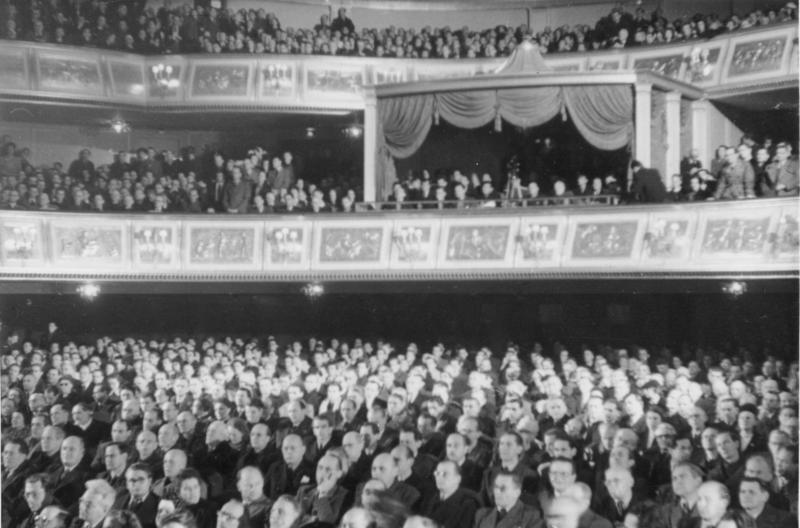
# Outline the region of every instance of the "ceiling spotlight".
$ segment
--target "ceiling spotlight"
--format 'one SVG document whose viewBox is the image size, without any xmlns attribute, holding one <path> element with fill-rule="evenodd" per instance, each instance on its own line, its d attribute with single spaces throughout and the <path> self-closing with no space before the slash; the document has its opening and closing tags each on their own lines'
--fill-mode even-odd
<svg viewBox="0 0 800 528">
<path fill-rule="evenodd" d="M 742 281 L 732 281 L 722 285 L 722 291 L 734 297 L 738 297 L 742 295 L 747 292 L 747 283 Z"/>
<path fill-rule="evenodd" d="M 357 124 L 353 124 L 344 129 L 343 131 L 346 136 L 352 139 L 357 139 L 361 137 L 363 133 L 363 129 L 361 125 Z"/>
<path fill-rule="evenodd" d="M 316 129 L 313 127 L 307 127 L 305 130 L 305 136 L 307 139 L 311 139 L 315 137 Z"/>
<path fill-rule="evenodd" d="M 112 120 L 110 125 L 112 130 L 118 134 L 120 134 L 131 131 L 130 125 L 122 119 L 117 118 L 117 119 Z"/>
<path fill-rule="evenodd" d="M 315 299 L 318 298 L 324 294 L 324 289 L 323 285 L 317 282 L 312 282 L 314 283 L 309 283 L 302 287 L 302 291 L 304 295 L 311 299 Z"/>
<path fill-rule="evenodd" d="M 99 285 L 91 283 L 87 283 L 81 285 L 76 288 L 77 293 L 84 299 L 89 300 L 94 300 L 100 293 L 101 289 Z"/>
</svg>

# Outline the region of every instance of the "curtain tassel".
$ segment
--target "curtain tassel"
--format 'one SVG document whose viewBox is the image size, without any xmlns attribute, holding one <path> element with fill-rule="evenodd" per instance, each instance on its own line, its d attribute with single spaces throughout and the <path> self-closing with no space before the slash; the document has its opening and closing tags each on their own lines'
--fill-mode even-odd
<svg viewBox="0 0 800 528">
<path fill-rule="evenodd" d="M 561 113 L 561 117 L 563 122 L 566 122 L 567 120 L 567 114 L 566 107 L 563 105 L 562 105 L 560 113 Z"/>
<path fill-rule="evenodd" d="M 434 108 L 433 118 L 433 122 L 435 126 L 438 126 L 440 123 L 440 115 L 438 109 L 439 108 Z"/>
<path fill-rule="evenodd" d="M 501 132 L 502 130 L 502 118 L 499 112 L 500 111 L 498 111 L 495 116 L 494 123 L 494 128 L 496 132 Z"/>
</svg>

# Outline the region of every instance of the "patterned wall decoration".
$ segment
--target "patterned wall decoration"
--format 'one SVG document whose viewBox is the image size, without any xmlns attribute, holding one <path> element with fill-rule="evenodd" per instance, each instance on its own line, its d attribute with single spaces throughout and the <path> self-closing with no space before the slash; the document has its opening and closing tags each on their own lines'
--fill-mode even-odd
<svg viewBox="0 0 800 528">
<path fill-rule="evenodd" d="M 781 69 L 783 58 L 788 46 L 788 39 L 784 37 L 769 37 L 735 43 L 728 71 L 728 77 L 734 77 L 769 72 Z"/>
<path fill-rule="evenodd" d="M 601 217 L 576 217 L 570 224 L 570 233 L 567 240 L 569 251 L 565 265 L 586 265 L 591 262 L 599 264 L 603 262 L 619 264 L 635 263 L 640 255 L 642 240 L 641 227 L 644 223 L 644 218 L 633 215 L 620 214 L 618 219 L 605 219 Z"/>
<path fill-rule="evenodd" d="M 196 65 L 193 70 L 191 96 L 196 97 L 215 97 L 236 98 L 247 97 L 250 93 L 250 63 L 237 64 L 221 63 L 219 64 L 210 64 Z"/>
<path fill-rule="evenodd" d="M 91 269 L 97 267 L 121 267 L 127 265 L 127 232 L 126 225 L 122 222 L 106 221 L 101 222 L 60 221 L 56 224 L 51 224 L 52 257 L 56 264 L 68 266 L 87 268 Z"/>
<path fill-rule="evenodd" d="M 40 90 L 63 92 L 90 96 L 103 94 L 104 88 L 97 57 L 84 57 L 72 55 L 40 53 L 37 60 L 39 76 L 39 86 Z"/>
<path fill-rule="evenodd" d="M 647 229 L 643 239 L 643 245 L 642 258 L 646 260 L 661 261 L 684 261 L 688 259 L 691 251 L 695 225 L 694 216 L 679 212 L 671 213 L 651 214 L 649 220 Z"/>
<path fill-rule="evenodd" d="M 720 213 L 707 213 L 704 218 L 702 236 L 698 241 L 700 245 L 697 255 L 701 260 L 731 260 L 733 264 L 747 258 L 760 258 L 764 256 L 765 250 L 770 234 L 770 226 L 773 217 L 772 213 L 756 211 L 735 215 Z"/>
<path fill-rule="evenodd" d="M 515 267 L 545 267 L 558 266 L 564 248 L 563 245 L 566 232 L 566 217 L 551 217 L 535 216 L 537 217 L 524 218 L 520 219 L 520 226 L 516 240 L 517 249 L 515 256 Z"/>
<path fill-rule="evenodd" d="M 638 71 L 648 71 L 677 79 L 681 77 L 682 69 L 684 65 L 684 55 L 682 51 L 669 53 L 662 50 L 654 50 L 631 56 L 631 68 Z"/>
<path fill-rule="evenodd" d="M 188 259 L 187 264 L 193 268 L 213 268 L 218 270 L 235 269 L 254 269 L 258 264 L 258 256 L 257 245 L 260 239 L 257 235 L 257 226 L 253 224 L 241 223 L 214 224 L 210 223 L 200 223 L 187 226 L 187 230 L 185 254 Z"/>
<path fill-rule="evenodd" d="M 349 98 L 360 97 L 363 91 L 363 87 L 366 83 L 365 69 L 362 65 L 322 63 L 313 63 L 306 66 L 306 91 L 317 96 L 330 97 L 340 97 Z"/>
<path fill-rule="evenodd" d="M 428 221 L 399 220 L 393 225 L 390 263 L 392 268 L 427 267 L 435 266 L 438 244 L 438 238 L 440 225 L 438 221 Z"/>
<path fill-rule="evenodd" d="M 623 55 L 602 55 L 598 56 L 592 55 L 587 58 L 587 71 L 614 71 L 622 69 L 623 65 L 627 58 Z"/>
<path fill-rule="evenodd" d="M 719 80 L 723 64 L 722 63 L 727 47 L 727 41 L 714 42 L 693 46 L 687 54 L 684 61 L 685 63 L 683 80 L 688 83 L 701 86 L 716 84 Z"/>
<path fill-rule="evenodd" d="M 44 261 L 42 230 L 40 222 L 33 220 L 20 220 L 18 221 L 4 221 L 0 229 L 0 245 L 2 251 L 0 258 L 5 266 L 21 266 L 40 264 Z"/>
<path fill-rule="evenodd" d="M 109 69 L 111 76 L 111 80 L 114 94 L 118 96 L 124 96 L 140 98 L 145 95 L 145 83 L 143 67 L 141 63 L 133 62 L 109 61 Z"/>
<path fill-rule="evenodd" d="M 310 261 L 310 250 L 311 226 L 306 222 L 280 223 L 268 222 L 265 229 L 264 252 L 265 269 L 303 269 L 308 268 Z"/>
<path fill-rule="evenodd" d="M 781 259 L 796 259 L 800 251 L 800 232 L 798 228 L 798 212 L 797 207 L 787 207 L 780 213 L 773 237 L 771 237 L 772 245 L 771 252 L 774 258 Z"/>
<path fill-rule="evenodd" d="M 513 253 L 514 249 L 512 224 L 517 224 L 509 219 L 491 219 L 487 218 L 480 221 L 470 220 L 445 220 L 443 231 L 444 235 L 439 249 L 439 266 L 445 268 L 484 267 L 510 267 L 513 263 Z"/>
<path fill-rule="evenodd" d="M 4 89 L 13 90 L 24 90 L 28 88 L 27 77 L 27 70 L 25 56 L 25 49 L 21 48 L 11 48 L 7 49 L 0 49 L 0 84 Z"/>
<path fill-rule="evenodd" d="M 175 223 L 142 223 L 134 226 L 132 235 L 133 249 L 133 264 L 139 268 L 150 269 L 174 268 L 180 266 L 179 226 Z"/>
<path fill-rule="evenodd" d="M 364 221 L 352 222 L 333 221 L 315 225 L 314 236 L 314 265 L 324 269 L 383 269 L 388 267 L 391 221 Z"/>
<path fill-rule="evenodd" d="M 297 70 L 295 62 L 285 61 L 271 61 L 260 64 L 260 86 L 259 93 L 261 97 L 281 99 L 294 98 L 297 94 Z"/>
<path fill-rule="evenodd" d="M 405 82 L 407 78 L 407 67 L 404 65 L 400 66 L 386 65 L 376 65 L 372 67 L 372 83 L 378 85 L 385 84 L 400 83 Z"/>
</svg>

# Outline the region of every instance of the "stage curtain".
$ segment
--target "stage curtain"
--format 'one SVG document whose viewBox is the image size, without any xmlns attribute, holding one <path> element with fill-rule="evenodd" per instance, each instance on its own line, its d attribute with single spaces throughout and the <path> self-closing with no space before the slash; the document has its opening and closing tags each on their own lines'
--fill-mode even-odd
<svg viewBox="0 0 800 528">
<path fill-rule="evenodd" d="M 503 119 L 516 126 L 527 128 L 541 125 L 552 119 L 561 111 L 563 104 L 560 87 L 538 87 L 536 88 L 525 88 L 503 89 L 497 91 L 500 114 Z"/>
<path fill-rule="evenodd" d="M 386 147 L 391 155 L 398 158 L 406 158 L 412 155 L 423 143 L 430 129 L 433 115 L 434 99 L 433 94 L 425 94 L 389 98 L 378 100 L 377 107 L 379 124 L 382 128 Z"/>
<path fill-rule="evenodd" d="M 602 150 L 616 150 L 624 147 L 631 141 L 633 130 L 633 95 L 631 86 L 621 85 L 612 86 L 568 86 L 562 88 L 566 107 L 577 129 L 589 143 Z"/>
<path fill-rule="evenodd" d="M 472 129 L 480 127 L 490 122 L 497 115 L 497 92 L 493 90 L 482 90 L 478 91 L 470 91 L 443 93 L 435 94 L 436 110 L 442 118 L 459 128 L 465 128 Z"/>
</svg>

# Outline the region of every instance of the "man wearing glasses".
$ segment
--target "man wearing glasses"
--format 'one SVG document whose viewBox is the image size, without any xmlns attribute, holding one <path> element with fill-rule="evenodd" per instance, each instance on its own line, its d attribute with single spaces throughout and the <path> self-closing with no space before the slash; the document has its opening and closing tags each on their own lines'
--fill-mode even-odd
<svg viewBox="0 0 800 528">
<path fill-rule="evenodd" d="M 131 465 L 125 472 L 126 489 L 117 496 L 114 505 L 115 509 L 125 509 L 134 513 L 139 520 L 143 528 L 155 528 L 155 521 L 158 508 L 159 498 L 151 491 L 152 477 L 152 471 L 149 465 L 140 461 Z"/>
<path fill-rule="evenodd" d="M 22 497 L 24 500 L 24 504 L 17 504 L 16 500 L 12 507 L 12 514 L 15 520 L 19 520 L 18 526 L 21 528 L 33 528 L 36 524 L 36 520 L 46 507 L 51 506 L 57 506 L 58 504 L 46 488 L 46 483 L 49 475 L 42 473 L 36 473 L 26 477 Z M 21 509 L 22 513 L 18 513 Z"/>
</svg>

